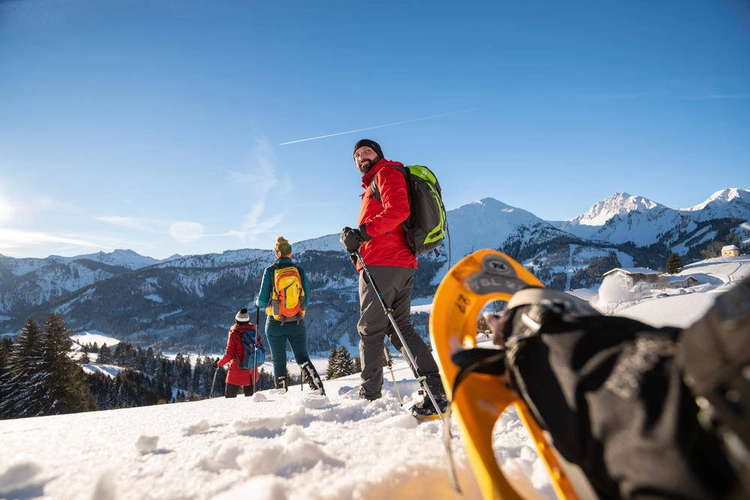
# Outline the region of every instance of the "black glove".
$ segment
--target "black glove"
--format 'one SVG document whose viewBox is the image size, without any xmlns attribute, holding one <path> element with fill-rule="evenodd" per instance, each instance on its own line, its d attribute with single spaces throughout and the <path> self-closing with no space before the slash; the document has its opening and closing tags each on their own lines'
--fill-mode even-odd
<svg viewBox="0 0 750 500">
<path fill-rule="evenodd" d="M 212 362 L 212 364 L 214 368 L 218 368 L 218 361 L 220 360 L 216 359 Z"/>
<path fill-rule="evenodd" d="M 362 243 L 370 240 L 370 237 L 365 230 L 364 225 L 360 225 L 359 229 L 353 229 L 349 227 L 343 227 L 340 239 L 342 244 L 350 254 L 358 250 Z"/>
</svg>

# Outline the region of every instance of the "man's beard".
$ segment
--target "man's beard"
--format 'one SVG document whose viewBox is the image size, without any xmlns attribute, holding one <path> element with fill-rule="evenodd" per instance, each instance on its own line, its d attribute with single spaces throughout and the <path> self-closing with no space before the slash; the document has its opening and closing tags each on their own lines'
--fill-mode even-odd
<svg viewBox="0 0 750 500">
<path fill-rule="evenodd" d="M 379 158 L 376 158 L 376 160 L 371 160 L 367 159 L 360 163 L 360 162 L 357 163 L 357 167 L 361 174 L 364 175 L 369 171 Z"/>
</svg>

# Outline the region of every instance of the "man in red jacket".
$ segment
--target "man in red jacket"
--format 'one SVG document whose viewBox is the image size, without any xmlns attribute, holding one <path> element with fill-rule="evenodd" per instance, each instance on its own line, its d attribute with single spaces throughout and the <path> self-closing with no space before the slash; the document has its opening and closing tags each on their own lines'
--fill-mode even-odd
<svg viewBox="0 0 750 500">
<path fill-rule="evenodd" d="M 447 403 L 436 363 L 424 341 L 416 334 L 410 320 L 411 294 L 418 260 L 408 245 L 405 231 L 401 225 L 410 215 L 408 190 L 401 163 L 385 159 L 378 143 L 368 139 L 362 139 L 355 144 L 353 155 L 355 163 L 362 176 L 363 193 L 357 228 L 344 227 L 339 239 L 350 254 L 359 251 L 383 297 L 385 304 L 391 308 L 397 325 L 417 364 L 413 369 L 416 376 L 423 375 L 443 412 Z M 360 317 L 357 328 L 360 336 L 360 356 L 362 367 L 360 397 L 370 400 L 380 399 L 383 380 L 383 345 L 386 334 L 394 346 L 404 352 L 402 345 L 382 307 L 375 291 L 362 272 L 362 263 L 355 262 L 359 275 Z M 437 413 L 428 397 L 413 408 L 417 416 Z M 380 194 L 380 202 L 372 194 L 373 180 Z"/>
</svg>

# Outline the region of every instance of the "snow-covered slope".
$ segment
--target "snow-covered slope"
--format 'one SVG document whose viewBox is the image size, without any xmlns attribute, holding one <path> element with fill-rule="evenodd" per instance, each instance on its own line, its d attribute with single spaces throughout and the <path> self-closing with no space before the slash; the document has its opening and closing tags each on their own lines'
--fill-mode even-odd
<svg viewBox="0 0 750 500">
<path fill-rule="evenodd" d="M 0 455 L 0 498 L 108 499 L 129 500 L 152 498 L 332 500 L 406 498 L 452 500 L 458 497 L 449 485 L 440 422 L 418 423 L 400 407 L 393 382 L 386 376 L 383 398 L 372 403 L 357 398 L 358 379 L 356 375 L 325 382 L 327 396 L 317 396 L 294 385 L 288 393 L 259 392 L 253 398 L 218 399 L 60 416 L 0 421 L 3 448 L 12 451 Z M 619 304 L 623 313 L 647 323 L 660 324 L 667 318 L 680 318 L 687 312 L 708 309 L 718 293 L 750 273 L 749 258 L 707 260 L 687 267 L 682 273 L 699 277 L 700 283 L 693 291 L 645 298 Z M 515 413 L 503 414 L 495 428 L 494 447 L 508 475 L 528 488 L 522 491 L 526 498 L 555 498 L 545 470 Z M 464 499 L 481 498 L 454 422 L 452 446 Z M 409 399 L 416 398 L 417 384 L 402 358 L 397 358 L 394 368 L 400 394 Z"/>
<path fill-rule="evenodd" d="M 646 246 L 658 241 L 661 235 L 678 227 L 689 231 L 694 223 L 679 212 L 640 196 L 632 196 L 626 193 L 618 193 L 593 205 L 589 211 L 570 220 L 559 224 L 559 228 L 582 238 L 604 241 L 615 244 L 629 242 L 642 246 Z"/>
<path fill-rule="evenodd" d="M 750 276 L 750 256 L 722 257 L 709 259 L 686 265 L 680 272 L 669 276 L 669 282 L 679 281 L 691 276 L 697 281 L 697 285 L 685 288 L 673 288 L 655 285 L 649 288 L 638 287 L 628 290 L 621 289 L 616 293 L 611 293 L 611 286 L 619 286 L 613 283 L 619 280 L 615 277 L 607 278 L 600 287 L 598 295 L 589 299 L 600 311 L 636 319 L 647 318 L 650 323 L 656 326 L 668 326 L 687 327 L 701 317 L 712 304 L 717 295 L 725 292 L 731 287 Z"/>
<path fill-rule="evenodd" d="M 293 250 L 297 255 L 304 251 L 310 250 L 323 251 L 328 251 L 345 252 L 339 240 L 339 234 L 332 234 L 312 239 L 300 241 L 292 244 Z"/>
<path fill-rule="evenodd" d="M 17 330 L 29 315 L 41 319 L 53 311 L 63 314 L 71 329 L 109 329 L 105 322 L 113 322 L 120 330 L 110 332 L 122 340 L 148 337 L 148 343 L 161 343 L 161 348 L 178 349 L 216 342 L 233 310 L 251 303 L 258 292 L 262 270 L 274 260 L 274 252 L 267 249 L 241 249 L 212 254 L 177 256 L 158 262 L 124 250 L 69 258 L 17 259 L 0 256 L 0 330 Z M 644 198 L 621 193 L 595 204 L 587 213 L 555 226 L 525 210 L 488 197 L 449 211 L 450 251 L 420 256 L 413 297 L 429 298 L 451 264 L 481 247 L 500 249 L 532 268 L 547 285 L 560 289 L 585 288 L 601 280 L 602 274 L 613 267 L 663 267 L 671 252 L 677 252 L 687 263 L 716 253 L 716 245 L 747 241 L 750 230 L 747 189 L 728 189 L 715 194 L 702 204 L 679 212 Z M 356 276 L 335 234 L 293 243 L 295 259 L 304 266 L 313 289 L 308 333 L 317 350 L 328 351 L 341 335 L 356 335 Z M 708 211 L 721 219 L 706 219 Z M 727 215 L 737 215 L 740 221 L 726 219 Z M 426 323 L 417 327 L 424 332 Z"/>
<path fill-rule="evenodd" d="M 735 188 L 728 188 L 715 193 L 703 202 L 692 207 L 684 208 L 679 210 L 689 213 L 698 220 L 706 220 L 720 218 L 739 218 L 747 220 L 750 209 L 750 190 Z"/>
<path fill-rule="evenodd" d="M 699 229 L 698 223 L 718 219 L 735 218 L 750 222 L 750 189 L 728 188 L 715 193 L 702 203 L 688 208 L 672 209 L 643 197 L 630 195 L 626 193 L 618 193 L 593 205 L 589 211 L 570 220 L 555 223 L 556 227 L 582 238 L 603 241 L 616 244 L 630 242 L 640 246 L 646 246 L 660 242 L 670 245 L 679 238 Z M 716 236 L 716 232 L 709 232 L 708 238 Z"/>
<path fill-rule="evenodd" d="M 662 206 L 641 196 L 632 196 L 627 193 L 618 193 L 610 197 L 593 205 L 591 209 L 584 214 L 572 219 L 571 223 L 589 226 L 602 226 L 613 217 L 618 215 L 622 216 L 634 212 L 638 212 L 642 213 Z"/>
<path fill-rule="evenodd" d="M 53 255 L 43 260 L 48 260 L 67 264 L 77 260 L 85 259 L 106 264 L 111 266 L 122 267 L 134 270 L 150 266 L 164 261 L 141 255 L 131 250 L 123 250 L 119 249 L 109 253 L 101 252 L 71 257 L 63 257 Z M 174 256 L 164 260 L 176 258 Z"/>
<path fill-rule="evenodd" d="M 454 261 L 476 250 L 483 248 L 499 248 L 510 238 L 529 237 L 533 235 L 537 238 L 548 237 L 552 234 L 559 234 L 558 230 L 545 221 L 526 210 L 511 206 L 492 198 L 485 198 L 447 212 L 450 236 L 451 250 Z"/>
</svg>

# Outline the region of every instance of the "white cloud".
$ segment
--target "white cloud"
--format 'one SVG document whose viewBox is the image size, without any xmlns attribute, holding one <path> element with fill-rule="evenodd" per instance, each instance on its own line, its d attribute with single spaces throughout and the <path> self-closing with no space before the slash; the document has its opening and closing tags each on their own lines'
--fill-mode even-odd
<svg viewBox="0 0 750 500">
<path fill-rule="evenodd" d="M 198 223 L 187 221 L 181 221 L 171 224 L 169 231 L 170 235 L 177 240 L 183 243 L 190 243 L 201 239 L 204 235 L 204 229 L 202 225 Z"/>
<path fill-rule="evenodd" d="M 272 144 L 264 137 L 257 137 L 252 153 L 254 157 L 252 161 L 253 167 L 245 172 L 230 171 L 230 180 L 235 188 L 239 186 L 247 191 L 250 207 L 250 211 L 244 215 L 241 228 L 237 231 L 230 231 L 236 235 L 240 236 L 243 241 L 254 240 L 258 235 L 266 233 L 281 222 L 287 212 L 279 211 L 280 203 L 270 203 L 270 211 L 266 210 L 268 203 L 269 196 L 275 198 L 282 197 L 291 191 L 293 183 L 291 178 L 287 175 L 279 176 Z"/>
<path fill-rule="evenodd" d="M 168 222 L 153 219 L 125 216 L 100 216 L 93 219 L 114 225 L 145 231 L 153 231 L 167 226 Z"/>
<path fill-rule="evenodd" d="M 24 249 L 24 253 L 31 247 L 53 244 L 59 245 L 60 244 L 86 248 L 102 249 L 112 251 L 115 247 L 108 247 L 99 242 L 90 241 L 77 236 L 59 236 L 42 232 L 36 232 L 22 231 L 10 229 L 0 228 L 0 250 L 4 251 L 18 249 Z"/>
</svg>

